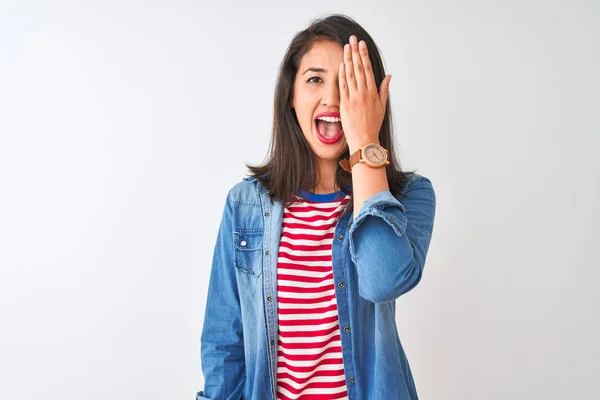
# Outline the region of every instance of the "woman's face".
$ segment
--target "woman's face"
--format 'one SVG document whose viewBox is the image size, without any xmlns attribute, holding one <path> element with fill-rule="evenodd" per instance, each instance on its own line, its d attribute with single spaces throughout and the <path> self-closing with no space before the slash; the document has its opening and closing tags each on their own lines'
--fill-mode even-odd
<svg viewBox="0 0 600 400">
<path fill-rule="evenodd" d="M 340 99 L 338 77 L 339 66 L 343 61 L 343 47 L 334 41 L 317 41 L 303 57 L 294 81 L 294 92 L 292 104 L 304 135 L 312 150 L 321 161 L 337 161 L 347 147 L 339 117 L 340 105 Z M 316 119 L 324 113 L 327 121 Z"/>
</svg>

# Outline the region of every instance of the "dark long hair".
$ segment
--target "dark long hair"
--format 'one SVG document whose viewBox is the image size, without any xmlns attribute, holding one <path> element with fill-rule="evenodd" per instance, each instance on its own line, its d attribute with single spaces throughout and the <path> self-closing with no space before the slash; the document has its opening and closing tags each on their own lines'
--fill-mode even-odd
<svg viewBox="0 0 600 400">
<path fill-rule="evenodd" d="M 325 40 L 332 40 L 343 46 L 349 42 L 349 38 L 353 33 L 359 40 L 365 40 L 368 49 L 376 83 L 378 88 L 386 75 L 379 50 L 372 38 L 359 24 L 349 17 L 341 14 L 335 14 L 322 18 L 316 19 L 304 30 L 296 34 L 290 44 L 280 65 L 274 96 L 274 112 L 272 134 L 269 150 L 269 157 L 265 164 L 258 166 L 246 165 L 254 176 L 269 193 L 271 201 L 278 200 L 288 206 L 299 189 L 313 191 L 319 174 L 314 154 L 304 136 L 294 111 L 291 107 L 295 77 L 302 58 L 316 41 Z M 390 191 L 397 196 L 409 180 L 407 175 L 415 172 L 403 172 L 396 157 L 392 131 L 391 104 L 389 95 L 384 118 L 379 134 L 380 144 L 388 150 L 389 165 L 385 167 Z M 347 189 L 352 182 L 351 174 L 342 169 L 338 162 L 335 178 L 336 186 L 346 194 L 352 195 L 352 189 Z M 345 150 L 340 159 L 349 157 L 349 149 Z"/>
</svg>

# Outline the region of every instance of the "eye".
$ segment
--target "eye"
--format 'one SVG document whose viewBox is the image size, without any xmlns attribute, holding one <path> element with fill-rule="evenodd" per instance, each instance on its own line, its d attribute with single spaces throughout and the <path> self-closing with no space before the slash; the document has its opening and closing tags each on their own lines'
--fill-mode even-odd
<svg viewBox="0 0 600 400">
<path fill-rule="evenodd" d="M 321 80 L 322 83 L 322 81 L 320 77 L 316 76 L 314 76 L 310 78 L 307 81 L 307 83 L 319 83 L 317 82 L 312 81 L 313 79 L 317 79 Z"/>
</svg>

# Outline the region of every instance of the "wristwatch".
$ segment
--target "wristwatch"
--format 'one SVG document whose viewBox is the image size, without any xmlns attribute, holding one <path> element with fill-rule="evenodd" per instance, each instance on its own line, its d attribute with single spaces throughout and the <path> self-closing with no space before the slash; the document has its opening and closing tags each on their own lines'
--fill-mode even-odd
<svg viewBox="0 0 600 400">
<path fill-rule="evenodd" d="M 378 168 L 391 164 L 388 160 L 388 151 L 383 147 L 375 143 L 370 143 L 355 151 L 349 158 L 340 160 L 339 164 L 346 171 L 351 173 L 353 166 L 358 162 L 363 163 L 372 168 Z"/>
</svg>

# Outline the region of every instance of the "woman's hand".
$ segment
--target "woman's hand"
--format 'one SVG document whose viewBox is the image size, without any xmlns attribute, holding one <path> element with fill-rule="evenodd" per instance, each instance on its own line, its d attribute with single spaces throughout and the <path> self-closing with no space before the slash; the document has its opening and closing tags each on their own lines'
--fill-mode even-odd
<svg viewBox="0 0 600 400">
<path fill-rule="evenodd" d="M 382 82 L 378 92 L 366 44 L 363 40 L 358 44 L 356 36 L 352 35 L 349 43 L 344 46 L 344 62 L 339 65 L 340 115 L 345 136 L 351 154 L 359 148 L 369 143 L 379 143 L 379 132 L 384 119 L 391 75 L 387 75 Z"/>
</svg>

